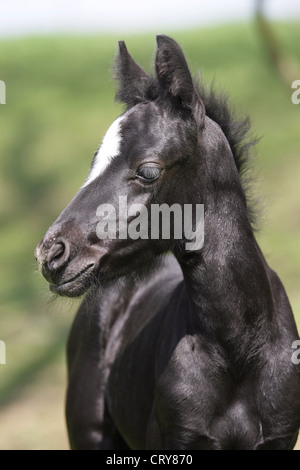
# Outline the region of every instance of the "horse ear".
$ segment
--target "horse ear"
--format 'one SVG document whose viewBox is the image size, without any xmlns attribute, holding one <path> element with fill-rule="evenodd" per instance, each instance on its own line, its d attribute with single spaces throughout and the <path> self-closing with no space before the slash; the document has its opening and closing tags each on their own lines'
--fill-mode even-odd
<svg viewBox="0 0 300 470">
<path fill-rule="evenodd" d="M 176 42 L 171 38 L 164 35 L 158 35 L 157 40 L 156 71 L 158 80 L 163 89 L 175 98 L 179 98 L 184 106 L 190 107 L 193 99 L 194 89 L 191 75 L 185 58 L 182 50 Z"/>
<path fill-rule="evenodd" d="M 127 104 L 128 106 L 132 106 L 144 100 L 145 98 L 151 82 L 151 78 L 143 70 L 133 59 L 128 52 L 127 48 L 124 41 L 119 41 L 119 52 L 116 59 L 115 66 L 115 77 L 118 81 L 118 89 L 115 98 Z"/>
<path fill-rule="evenodd" d="M 157 40 L 156 69 L 157 78 L 161 88 L 165 91 L 166 95 L 172 98 L 172 101 L 186 109 L 191 111 L 200 127 L 203 125 L 205 111 L 204 106 L 195 89 L 191 75 L 185 58 L 182 50 L 178 44 L 170 37 L 163 35 L 158 35 Z"/>
</svg>

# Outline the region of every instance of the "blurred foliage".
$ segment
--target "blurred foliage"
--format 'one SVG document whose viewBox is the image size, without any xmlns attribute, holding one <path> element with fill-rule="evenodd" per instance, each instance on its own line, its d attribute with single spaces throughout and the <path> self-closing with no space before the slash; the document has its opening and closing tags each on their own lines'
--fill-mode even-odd
<svg viewBox="0 0 300 470">
<path fill-rule="evenodd" d="M 0 105 L 0 267 L 0 339 L 5 341 L 7 349 L 7 365 L 0 365 L 0 449 L 36 449 L 67 448 L 63 406 L 66 377 L 65 372 L 64 349 L 68 332 L 78 301 L 52 300 L 46 283 L 36 271 L 33 251 L 40 239 L 86 178 L 92 157 L 106 130 L 122 108 L 114 100 L 114 85 L 110 71 L 119 39 L 124 39 L 133 57 L 149 72 L 155 44 L 154 35 L 141 36 L 49 37 L 0 40 L 0 79 L 5 81 L 7 90 L 6 105 Z M 215 81 L 215 87 L 227 91 L 237 112 L 251 115 L 254 134 L 262 137 L 257 146 L 256 168 L 258 174 L 256 192 L 262 196 L 263 206 L 260 231 L 257 236 L 270 264 L 279 274 L 287 290 L 297 320 L 300 325 L 300 252 L 299 248 L 300 208 L 299 176 L 300 168 L 299 106 L 291 104 L 291 95 L 276 76 L 261 46 L 253 24 L 245 24 L 173 33 L 167 30 L 182 46 L 194 72 L 201 70 L 205 82 Z M 296 60 L 300 61 L 300 29 L 297 23 L 273 25 L 282 44 Z"/>
<path fill-rule="evenodd" d="M 269 57 L 270 62 L 274 65 L 274 70 L 289 89 L 295 76 L 300 76 L 300 65 L 281 45 L 276 35 L 273 30 L 272 26 L 268 20 L 264 11 L 266 4 L 265 0 L 256 0 L 255 15 L 257 29 L 260 35 L 265 50 Z"/>
</svg>

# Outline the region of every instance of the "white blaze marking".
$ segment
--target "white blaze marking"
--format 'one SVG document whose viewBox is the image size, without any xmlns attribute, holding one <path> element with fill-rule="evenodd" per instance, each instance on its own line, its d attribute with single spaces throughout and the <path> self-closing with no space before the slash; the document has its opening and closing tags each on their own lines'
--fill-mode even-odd
<svg viewBox="0 0 300 470">
<path fill-rule="evenodd" d="M 112 159 L 117 156 L 120 150 L 121 137 L 120 132 L 120 124 L 124 118 L 124 115 L 120 116 L 112 123 L 103 139 L 102 144 L 95 158 L 92 168 L 88 177 L 82 188 L 88 185 L 99 176 L 100 176 L 109 165 Z"/>
</svg>

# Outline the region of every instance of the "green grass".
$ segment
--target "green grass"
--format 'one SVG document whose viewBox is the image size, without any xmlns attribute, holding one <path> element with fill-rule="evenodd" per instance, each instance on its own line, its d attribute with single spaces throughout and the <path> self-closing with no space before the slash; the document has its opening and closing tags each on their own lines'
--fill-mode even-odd
<svg viewBox="0 0 300 470">
<path fill-rule="evenodd" d="M 92 157 L 110 123 L 120 113 L 121 105 L 114 103 L 114 85 L 110 72 L 118 39 L 125 39 L 129 50 L 137 61 L 149 71 L 155 48 L 154 33 L 140 36 L 51 37 L 1 40 L 0 79 L 5 81 L 7 89 L 7 105 L 0 105 L 0 228 L 0 339 L 7 343 L 7 365 L 0 365 L 0 449 L 37 448 L 67 448 L 63 414 L 63 393 L 65 385 L 64 347 L 68 330 L 79 302 L 57 301 L 51 304 L 46 283 L 36 271 L 33 254 L 34 248 L 49 226 L 73 196 L 87 175 Z M 299 161 L 300 149 L 299 129 L 300 107 L 291 103 L 291 90 L 284 86 L 274 72 L 262 47 L 254 25 L 249 23 L 237 25 L 174 33 L 166 31 L 182 45 L 194 72 L 201 70 L 205 82 L 215 79 L 216 86 L 226 91 L 238 113 L 250 115 L 253 125 L 253 133 L 262 137 L 257 147 L 256 163 L 258 176 L 257 191 L 262 196 L 264 207 L 258 239 L 270 264 L 279 274 L 287 290 L 297 321 L 300 326 L 300 257 L 299 242 L 300 220 Z M 300 24 L 277 24 L 275 28 L 284 48 L 300 63 Z"/>
</svg>

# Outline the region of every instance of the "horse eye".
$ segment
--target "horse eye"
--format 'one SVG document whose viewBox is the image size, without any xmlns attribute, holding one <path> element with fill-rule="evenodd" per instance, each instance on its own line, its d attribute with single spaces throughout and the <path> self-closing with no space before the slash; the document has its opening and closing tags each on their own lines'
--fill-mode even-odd
<svg viewBox="0 0 300 470">
<path fill-rule="evenodd" d="M 147 182 L 151 182 L 154 181 L 160 176 L 162 169 L 157 166 L 143 165 L 138 170 L 136 174 L 137 177 L 142 180 Z"/>
</svg>

